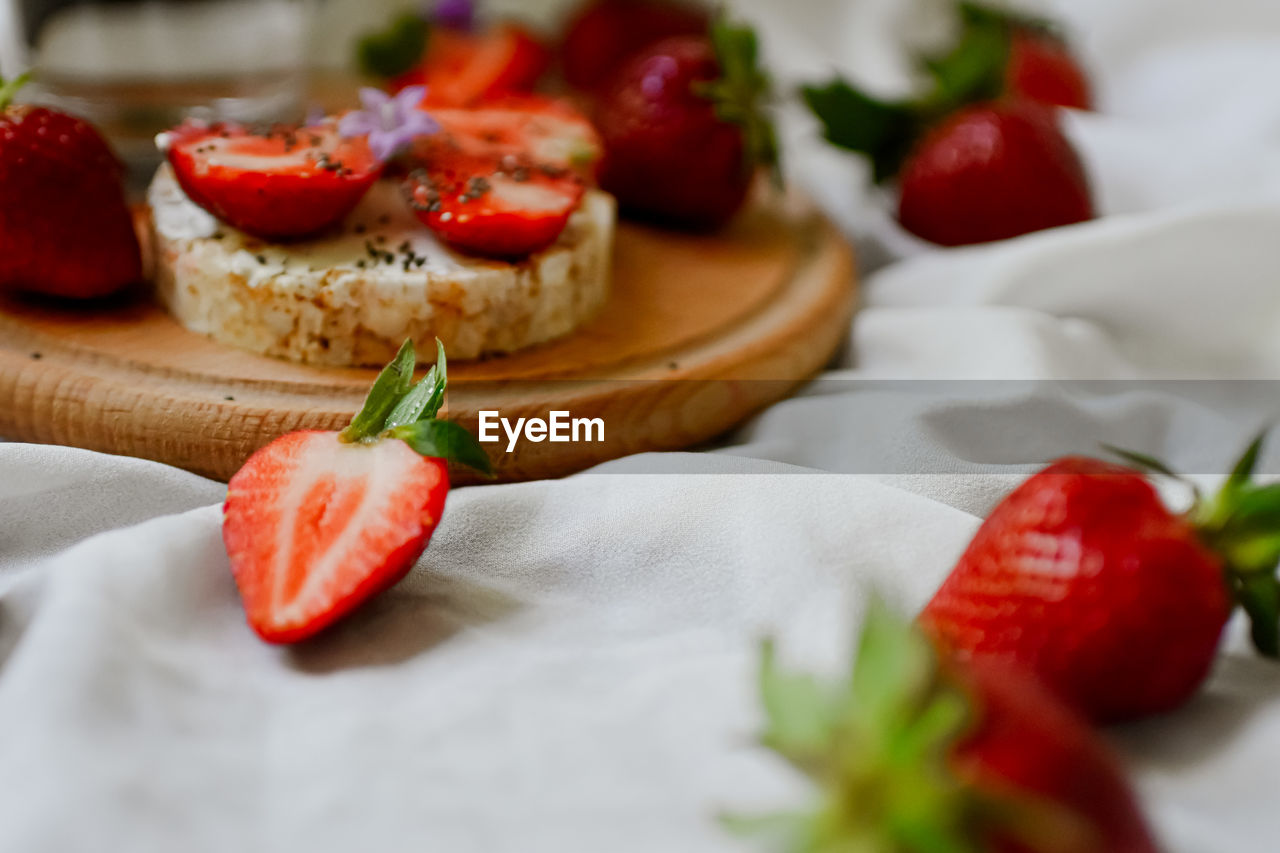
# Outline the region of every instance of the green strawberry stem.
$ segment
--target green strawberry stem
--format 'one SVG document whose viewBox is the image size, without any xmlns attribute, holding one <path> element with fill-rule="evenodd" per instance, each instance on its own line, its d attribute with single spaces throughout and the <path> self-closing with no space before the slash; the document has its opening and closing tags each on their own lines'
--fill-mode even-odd
<svg viewBox="0 0 1280 853">
<path fill-rule="evenodd" d="M 916 627 L 897 616 L 877 596 L 869 604 L 851 676 L 836 683 L 824 683 L 808 674 L 789 672 L 779 667 L 772 642 L 764 643 L 758 683 L 767 721 L 761 740 L 820 788 L 820 803 L 813 811 L 752 817 L 726 816 L 725 826 L 734 833 L 769 836 L 788 851 L 925 850 L 947 853 L 981 853 L 992 834 L 1022 840 L 1028 849 L 1046 851 L 1060 848 L 1053 842 L 1080 836 L 1081 820 L 1056 805 L 1020 796 L 1013 797 L 980 790 L 951 770 L 952 749 L 975 724 L 972 698 L 942 670 L 933 646 Z"/>
<path fill-rule="evenodd" d="M 19 90 L 30 81 L 31 77 L 30 72 L 23 72 L 12 79 L 7 81 L 0 77 L 0 110 L 7 108 L 11 103 Z"/>
<path fill-rule="evenodd" d="M 430 33 L 430 25 L 419 14 L 405 13 L 395 18 L 384 30 L 364 35 L 357 44 L 357 66 L 367 75 L 387 79 L 395 77 L 411 70 L 418 65 L 426 51 Z"/>
<path fill-rule="evenodd" d="M 490 460 L 474 436 L 458 424 L 436 419 L 443 405 L 448 382 L 445 349 L 437 339 L 437 361 L 418 384 L 412 382 L 417 359 L 412 340 L 406 340 L 393 360 L 379 373 L 362 408 L 340 434 L 340 440 L 349 443 L 374 443 L 385 439 L 402 440 L 421 455 L 449 460 L 470 467 L 489 476 L 492 472 Z"/>
<path fill-rule="evenodd" d="M 758 37 L 751 27 L 734 23 L 725 15 L 721 15 L 712 25 L 710 36 L 721 71 L 721 79 L 700 84 L 695 89 L 696 93 L 713 101 L 717 115 L 721 120 L 739 125 L 743 130 L 746 143 L 748 168 L 762 166 L 770 169 L 777 184 L 781 186 L 780 149 L 776 129 L 768 113 L 768 107 L 772 99 L 772 80 L 760 63 Z"/>
<path fill-rule="evenodd" d="M 890 101 L 877 98 L 838 78 L 824 85 L 802 87 L 801 97 L 823 125 L 825 138 L 833 145 L 868 156 L 876 182 L 883 182 L 895 177 L 916 142 L 936 123 L 966 105 L 998 98 L 1003 93 L 1014 31 L 1024 28 L 1039 28 L 1043 25 L 977 3 L 960 3 L 961 34 L 955 46 L 945 55 L 918 58 L 921 70 L 930 83 L 926 91 L 913 99 Z"/>
<path fill-rule="evenodd" d="M 1225 580 L 1235 601 L 1250 617 L 1252 641 L 1260 654 L 1271 658 L 1280 658 L 1280 581 L 1277 577 L 1277 568 L 1280 564 L 1280 484 L 1260 485 L 1253 481 L 1266 435 L 1265 431 L 1250 444 L 1218 492 L 1206 498 L 1193 486 L 1196 498 L 1186 517 L 1205 543 L 1223 561 Z M 1149 456 L 1111 449 L 1113 453 L 1140 470 L 1185 481 L 1165 464 Z"/>
</svg>

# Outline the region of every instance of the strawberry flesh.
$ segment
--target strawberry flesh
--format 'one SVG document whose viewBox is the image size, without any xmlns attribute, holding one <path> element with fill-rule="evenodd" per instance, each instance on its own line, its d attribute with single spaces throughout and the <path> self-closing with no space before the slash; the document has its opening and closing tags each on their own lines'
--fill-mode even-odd
<svg viewBox="0 0 1280 853">
<path fill-rule="evenodd" d="M 428 89 L 422 105 L 428 107 L 465 107 L 508 94 L 532 91 L 551 62 L 549 50 L 528 30 L 513 24 L 502 24 L 484 33 L 476 34 L 445 28 L 434 29 L 421 67 L 391 80 L 391 90 L 396 91 L 410 85 L 425 85 Z"/>
<path fill-rule="evenodd" d="M 239 126 L 186 123 L 168 134 L 168 159 L 183 190 L 196 203 L 224 221 L 248 233 L 268 239 L 285 239 L 310 235 L 336 224 L 357 205 L 382 171 L 363 137 L 343 139 L 331 121 L 317 127 L 279 126 L 257 134 Z"/>
<path fill-rule="evenodd" d="M 462 250 L 493 257 L 512 258 L 534 253 L 554 243 L 579 205 L 586 188 L 572 173 L 527 167 L 514 160 L 507 166 L 486 159 L 458 158 L 447 164 L 437 164 L 412 172 L 405 182 L 405 193 L 417 217 L 445 241 Z"/>
<path fill-rule="evenodd" d="M 250 625 L 266 642 L 293 643 L 315 635 L 405 576 L 426 546 L 441 517 L 450 482 L 444 460 L 420 456 L 402 441 L 384 440 L 371 444 L 341 442 L 336 431 L 290 433 L 257 452 L 230 481 L 224 511 L 223 538 Z"/>
<path fill-rule="evenodd" d="M 462 250 L 490 257 L 517 258 L 541 250 L 554 243 L 581 202 L 589 178 L 599 157 L 600 143 L 590 123 L 570 107 L 545 99 L 523 96 L 472 109 L 440 109 L 432 111 L 442 130 L 417 142 L 411 156 L 416 165 L 404 182 L 404 193 L 419 219 L 448 243 Z"/>
</svg>

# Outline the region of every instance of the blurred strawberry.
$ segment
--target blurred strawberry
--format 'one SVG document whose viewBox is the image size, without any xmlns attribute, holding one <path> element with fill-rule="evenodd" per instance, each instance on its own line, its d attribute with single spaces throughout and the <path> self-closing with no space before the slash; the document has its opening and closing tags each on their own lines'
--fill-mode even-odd
<svg viewBox="0 0 1280 853">
<path fill-rule="evenodd" d="M 925 637 L 874 601 L 868 610 L 851 678 L 826 684 L 806 675 L 781 671 L 767 645 L 760 680 L 767 721 L 763 741 L 820 788 L 820 804 L 811 812 L 753 819 L 731 818 L 730 827 L 755 833 L 769 831 L 786 851 L 954 851 L 958 853 L 1154 853 L 1156 847 L 1118 762 L 1088 725 L 1021 670 L 980 658 L 963 664 L 941 658 Z"/>
<path fill-rule="evenodd" d="M 1093 219 L 1094 211 L 1087 177 L 1077 153 L 1062 132 L 1052 111 L 1030 101 L 1010 101 L 975 105 L 959 111 L 932 130 L 912 151 L 899 174 L 899 221 L 909 231 L 938 245 L 951 246 L 988 242 Z"/>
<path fill-rule="evenodd" d="M 20 77 L 8 83 L 0 79 L 0 289 L 11 289 L 71 298 L 93 298 L 110 294 L 141 279 L 140 250 L 123 187 L 123 167 L 96 130 L 80 119 L 42 107 L 10 104 L 25 79 Z"/>
<path fill-rule="evenodd" d="M 1089 81 L 1066 42 L 1048 29 L 1020 25 L 1014 29 L 1010 46 L 1007 74 L 1007 90 L 1010 94 L 1052 105 L 1083 110 L 1092 110 L 1093 102 Z"/>
<path fill-rule="evenodd" d="M 769 77 L 758 67 L 756 34 L 750 29 L 718 21 L 710 39 L 686 36 L 666 40 L 639 54 L 619 72 L 609 93 L 599 102 L 596 119 L 606 149 L 600 184 L 616 196 L 625 213 L 666 223 L 697 229 L 714 229 L 724 224 L 742 207 L 758 167 L 776 167 L 778 154 L 775 132 L 765 110 L 770 88 Z"/>
<path fill-rule="evenodd" d="M 1249 481 L 1261 447 L 1255 441 L 1221 491 L 1180 516 L 1167 509 L 1141 471 L 1081 457 L 1062 460 L 1030 478 L 993 511 L 921 616 L 921 623 L 957 657 L 995 658 L 1037 674 L 1045 685 L 1096 722 L 1126 720 L 1169 711 L 1183 704 L 1206 678 L 1233 607 L 1239 602 L 1253 619 L 1255 645 L 1271 658 L 1279 654 L 1280 588 L 1275 569 L 1280 559 L 1280 486 L 1257 486 Z M 1153 460 L 1131 456 L 1135 463 L 1168 471 Z"/>
<path fill-rule="evenodd" d="M 426 106 L 467 106 L 507 94 L 532 91 L 551 62 L 550 51 L 529 30 L 514 24 L 502 24 L 478 34 L 442 28 L 434 30 L 420 66 L 393 78 L 389 85 L 394 92 L 410 85 L 427 86 Z"/>
<path fill-rule="evenodd" d="M 961 3 L 962 36 L 947 55 L 921 60 L 932 86 L 917 99 L 882 101 L 840 80 L 802 90 L 807 104 L 823 124 L 825 136 L 832 144 L 868 156 L 876 182 L 901 179 L 899 217 L 904 227 L 921 237 L 946 246 L 1003 239 L 1046 228 L 1082 222 L 1095 216 L 1089 185 L 1079 157 L 1044 102 L 1074 106 L 1088 106 L 1087 81 L 1060 41 L 1041 25 L 972 3 Z"/>
<path fill-rule="evenodd" d="M 564 78 L 572 87 L 587 91 L 598 91 L 609 87 L 617 70 L 628 60 L 641 51 L 667 38 L 686 35 L 707 35 L 710 28 L 709 15 L 699 7 L 669 0 L 592 0 L 579 9 L 567 26 L 560 50 Z"/>
</svg>

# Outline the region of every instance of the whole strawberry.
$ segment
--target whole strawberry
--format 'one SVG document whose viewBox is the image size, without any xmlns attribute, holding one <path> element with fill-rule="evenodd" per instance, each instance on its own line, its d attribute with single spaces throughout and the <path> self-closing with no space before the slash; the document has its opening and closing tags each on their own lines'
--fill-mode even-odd
<svg viewBox="0 0 1280 853">
<path fill-rule="evenodd" d="M 990 659 L 958 663 L 941 656 L 923 635 L 874 601 L 866 618 L 852 677 L 838 684 L 825 684 L 805 675 L 780 671 L 768 646 L 760 678 L 767 721 L 763 740 L 820 788 L 820 803 L 810 813 L 731 822 L 747 830 L 767 827 L 781 838 L 787 851 L 951 851 L 965 853 L 1154 853 L 1156 846 L 1138 808 L 1136 799 L 1114 757 L 1085 721 L 1038 685 L 1033 676 Z"/>
<path fill-rule="evenodd" d="M 1014 100 L 976 105 L 961 110 L 933 129 L 910 153 L 899 174 L 899 220 L 903 227 L 920 237 L 940 245 L 953 246 L 988 242 L 1091 220 L 1095 215 L 1089 183 L 1079 156 L 1061 131 L 1055 112 L 1035 102 Z"/>
<path fill-rule="evenodd" d="M 123 187 L 123 167 L 98 132 L 82 120 L 47 108 L 10 103 L 25 79 L 20 77 L 9 83 L 0 80 L 0 288 L 73 298 L 91 298 L 109 295 L 142 278 L 140 250 Z"/>
<path fill-rule="evenodd" d="M 223 540 L 250 626 L 268 643 L 295 643 L 319 633 L 404 577 L 427 546 L 443 512 L 450 486 L 446 458 L 488 473 L 489 460 L 475 438 L 457 424 L 437 419 L 447 387 L 445 355 L 439 346 L 436 364 L 416 387 L 412 381 L 416 358 L 412 342 L 406 342 L 393 362 L 378 377 L 363 408 L 343 432 L 304 431 L 286 435 L 256 452 L 230 481 L 224 509 Z"/>
<path fill-rule="evenodd" d="M 1093 99 L 1089 80 L 1065 40 L 1046 28 L 1027 25 L 1014 27 L 1010 44 L 1007 72 L 1007 91 L 1013 95 L 1047 104 L 1082 110 L 1093 109 Z"/>
<path fill-rule="evenodd" d="M 668 0 L 591 0 L 577 11 L 567 25 L 561 48 L 561 63 L 566 82 L 579 90 L 596 91 L 607 89 L 618 69 L 639 52 L 665 39 L 677 36 L 707 35 L 710 27 L 709 17 L 702 8 Z"/>
<path fill-rule="evenodd" d="M 1093 219 L 1095 211 L 1088 179 L 1075 148 L 1062 131 L 1051 105 L 1086 107 L 1090 104 L 1087 80 L 1061 40 L 1046 27 L 979 4 L 961 3 L 962 35 L 951 53 L 921 60 L 921 72 L 932 85 L 917 98 L 893 102 L 879 100 L 841 80 L 803 89 L 806 102 L 823 124 L 825 136 L 832 144 L 868 156 L 876 182 L 899 181 L 899 220 L 906 229 L 931 242 L 948 246 L 994 241 Z"/>
<path fill-rule="evenodd" d="M 758 167 L 776 167 L 778 154 L 775 132 L 763 110 L 770 83 L 757 64 L 757 44 L 754 32 L 720 21 L 714 26 L 712 38 L 680 37 L 667 40 L 640 54 L 620 71 L 610 92 L 599 102 L 596 120 L 604 143 L 605 158 L 600 177 L 601 186 L 615 195 L 625 213 L 673 225 L 696 229 L 714 229 L 726 224 L 744 204 Z"/>
<path fill-rule="evenodd" d="M 1277 655 L 1277 606 L 1280 590 L 1274 571 L 1280 559 L 1280 491 L 1249 482 L 1261 445 L 1255 442 L 1222 490 L 1210 500 L 1199 500 L 1186 515 L 1167 509 L 1144 474 L 1138 470 L 1084 458 L 1063 459 L 1029 479 L 995 508 L 919 619 L 925 628 L 957 656 L 997 658 L 1036 673 L 1045 685 L 1096 722 L 1112 722 L 1175 710 L 1197 690 L 1211 668 L 1226 623 L 1238 601 L 1253 617 L 1255 642 L 1265 655 Z M 1141 456 L 1134 461 L 1155 465 Z"/>
</svg>

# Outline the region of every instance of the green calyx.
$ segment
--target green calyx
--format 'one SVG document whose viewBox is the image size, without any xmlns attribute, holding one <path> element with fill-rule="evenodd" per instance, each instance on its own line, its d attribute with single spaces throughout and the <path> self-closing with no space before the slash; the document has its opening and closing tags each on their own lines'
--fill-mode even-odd
<svg viewBox="0 0 1280 853">
<path fill-rule="evenodd" d="M 27 71 L 10 80 L 5 80 L 0 77 L 0 110 L 7 108 L 12 102 L 18 91 L 30 81 L 30 75 Z"/>
<path fill-rule="evenodd" d="M 975 724 L 972 698 L 940 668 L 933 646 L 917 628 L 893 614 L 877 597 L 873 599 L 866 615 L 853 670 L 847 679 L 825 684 L 811 675 L 781 670 L 770 642 L 764 645 L 759 684 L 767 722 L 761 741 L 813 782 L 821 792 L 818 805 L 810 811 L 759 817 L 728 817 L 724 823 L 734 832 L 768 837 L 781 850 L 800 853 L 983 853 L 993 837 L 1018 839 L 1037 851 L 1055 849 L 1042 843 L 1043 818 L 1057 817 L 1058 810 L 1030 799 L 1004 797 L 979 789 L 952 770 L 952 751 Z"/>
<path fill-rule="evenodd" d="M 1277 568 L 1280 564 L 1280 483 L 1261 485 L 1253 481 L 1266 437 L 1265 431 L 1250 444 L 1221 488 L 1207 498 L 1192 484 L 1195 500 L 1186 516 L 1205 543 L 1223 562 L 1226 582 L 1235 600 L 1250 616 L 1252 640 L 1259 653 L 1269 658 L 1280 658 L 1280 581 L 1277 577 Z M 1151 457 L 1111 448 L 1112 452 L 1141 470 L 1187 482 L 1166 465 Z"/>
<path fill-rule="evenodd" d="M 951 51 L 938 56 L 918 58 L 919 69 L 928 84 L 924 92 L 913 99 L 893 101 L 879 99 L 838 78 L 824 85 L 803 87 L 802 98 L 823 125 L 825 138 L 832 144 L 867 156 L 872 163 L 875 180 L 880 183 L 895 177 L 916 141 L 939 121 L 966 105 L 996 99 L 1004 93 L 1013 33 L 1021 28 L 1041 29 L 1041 25 L 980 4 L 967 2 L 959 4 L 961 35 Z"/>
<path fill-rule="evenodd" d="M 397 17 L 383 30 L 364 35 L 357 44 L 357 64 L 362 72 L 371 76 L 383 78 L 392 78 L 409 71 L 418 65 L 424 55 L 430 35 L 430 24 L 416 14 L 406 13 Z"/>
<path fill-rule="evenodd" d="M 393 360 L 377 377 L 363 406 L 339 437 L 346 443 L 370 443 L 389 438 L 403 441 L 422 456 L 441 458 L 462 464 L 488 475 L 492 473 L 490 460 L 474 436 L 458 424 L 436 418 L 444 403 L 447 386 L 447 362 L 443 345 L 437 341 L 437 360 L 420 382 L 413 384 L 416 355 L 412 340 L 406 340 Z"/>
<path fill-rule="evenodd" d="M 717 116 L 722 120 L 738 125 L 744 130 L 749 168 L 761 166 L 771 169 L 776 182 L 781 183 L 780 147 L 775 127 L 769 114 L 769 106 L 773 97 L 771 78 L 760 63 L 758 37 L 751 27 L 734 23 L 724 14 L 712 24 L 710 36 L 721 71 L 721 79 L 696 84 L 695 93 L 714 102 Z"/>
</svg>

